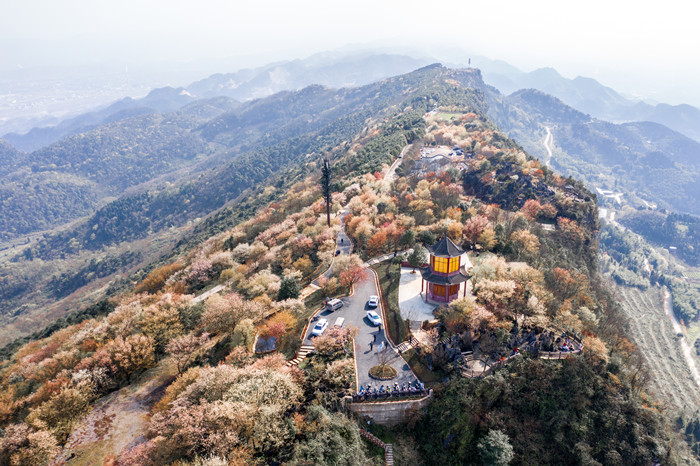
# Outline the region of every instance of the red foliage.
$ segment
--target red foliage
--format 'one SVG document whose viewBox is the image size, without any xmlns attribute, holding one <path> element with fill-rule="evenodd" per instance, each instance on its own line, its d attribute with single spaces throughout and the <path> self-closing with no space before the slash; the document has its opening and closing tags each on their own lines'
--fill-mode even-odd
<svg viewBox="0 0 700 466">
<path fill-rule="evenodd" d="M 284 322 L 276 321 L 271 321 L 266 324 L 260 329 L 260 333 L 261 337 L 266 338 L 274 337 L 274 338 L 278 339 L 285 333 L 286 329 L 286 325 Z"/>
<path fill-rule="evenodd" d="M 80 351 L 87 353 L 90 353 L 96 351 L 98 346 L 98 342 L 93 338 L 87 338 L 81 342 L 80 347 Z"/>
<path fill-rule="evenodd" d="M 523 214 L 531 220 L 536 220 L 542 208 L 542 206 L 540 202 L 534 199 L 528 199 L 520 210 Z"/>
<path fill-rule="evenodd" d="M 375 256 L 379 254 L 384 251 L 385 245 L 387 241 L 387 233 L 383 229 L 379 229 L 367 242 L 366 248 L 368 256 Z"/>
<path fill-rule="evenodd" d="M 369 273 L 364 267 L 360 266 L 352 266 L 350 269 L 342 271 L 339 276 L 340 280 L 341 286 L 348 288 L 357 283 L 366 279 L 369 278 Z"/>
<path fill-rule="evenodd" d="M 47 400 L 52 396 L 60 392 L 62 388 L 70 382 L 70 378 L 66 375 L 62 374 L 62 375 L 54 379 L 46 381 L 37 391 L 32 398 L 32 404 L 37 405 Z"/>
<path fill-rule="evenodd" d="M 58 342 L 53 342 L 46 345 L 30 356 L 25 360 L 29 363 L 37 363 L 42 361 L 45 359 L 54 355 L 58 349 L 60 345 Z"/>
</svg>

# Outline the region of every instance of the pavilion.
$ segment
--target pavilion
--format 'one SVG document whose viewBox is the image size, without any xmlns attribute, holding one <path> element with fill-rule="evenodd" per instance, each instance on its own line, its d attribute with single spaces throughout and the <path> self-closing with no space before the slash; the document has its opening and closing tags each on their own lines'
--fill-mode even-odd
<svg viewBox="0 0 700 466">
<path fill-rule="evenodd" d="M 425 301 L 430 299 L 434 301 L 448 303 L 459 297 L 460 288 L 463 288 L 463 296 L 466 296 L 466 283 L 470 277 L 467 271 L 473 266 L 464 251 L 445 235 L 439 242 L 428 248 L 430 255 L 429 265 L 420 269 L 422 277 L 421 292 L 426 289 Z"/>
</svg>

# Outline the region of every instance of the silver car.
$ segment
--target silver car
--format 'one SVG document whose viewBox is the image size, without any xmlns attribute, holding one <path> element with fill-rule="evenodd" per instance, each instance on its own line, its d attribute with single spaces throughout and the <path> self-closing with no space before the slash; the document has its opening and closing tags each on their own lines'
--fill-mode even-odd
<svg viewBox="0 0 700 466">
<path fill-rule="evenodd" d="M 368 319 L 372 324 L 372 325 L 377 326 L 381 325 L 382 321 L 378 314 L 374 311 L 366 311 L 366 316 Z"/>
<path fill-rule="evenodd" d="M 322 335 L 328 326 L 328 322 L 327 319 L 320 319 L 316 324 L 312 330 L 311 335 L 314 336 L 318 336 Z"/>
</svg>

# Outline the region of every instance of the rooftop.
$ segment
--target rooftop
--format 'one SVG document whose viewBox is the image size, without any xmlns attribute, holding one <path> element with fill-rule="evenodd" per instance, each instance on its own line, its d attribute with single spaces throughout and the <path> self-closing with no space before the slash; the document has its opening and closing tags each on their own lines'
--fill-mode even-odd
<svg viewBox="0 0 700 466">
<path fill-rule="evenodd" d="M 456 257 L 460 256 L 466 252 L 462 249 L 446 236 L 444 236 L 439 242 L 432 246 L 428 248 L 431 254 L 431 255 L 439 257 L 448 258 Z"/>
<path fill-rule="evenodd" d="M 421 274 L 424 280 L 431 283 L 449 285 L 455 285 L 467 281 L 470 277 L 464 268 L 459 269 L 458 273 L 453 274 L 448 276 L 440 274 L 436 274 L 431 271 L 430 267 L 425 267 L 420 269 Z"/>
</svg>

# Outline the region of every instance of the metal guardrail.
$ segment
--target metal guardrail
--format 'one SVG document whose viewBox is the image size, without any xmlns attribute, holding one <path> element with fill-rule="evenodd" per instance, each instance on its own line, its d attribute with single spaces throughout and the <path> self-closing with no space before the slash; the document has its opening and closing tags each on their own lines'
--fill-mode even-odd
<svg viewBox="0 0 700 466">
<path fill-rule="evenodd" d="M 370 402 L 385 401 L 402 401 L 414 398 L 422 398 L 428 396 L 432 396 L 432 389 L 421 389 L 423 390 L 418 390 L 402 392 L 391 392 L 356 394 L 352 396 L 353 400 L 353 403 Z"/>
</svg>

